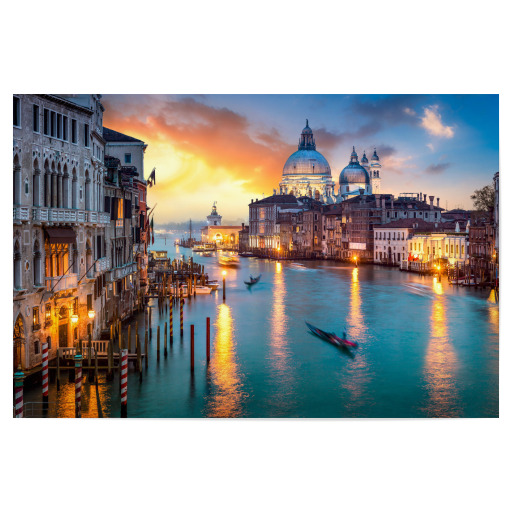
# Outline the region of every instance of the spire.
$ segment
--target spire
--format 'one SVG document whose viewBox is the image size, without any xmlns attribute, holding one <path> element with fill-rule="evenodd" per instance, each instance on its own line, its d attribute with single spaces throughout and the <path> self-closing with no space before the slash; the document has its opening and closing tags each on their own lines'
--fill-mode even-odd
<svg viewBox="0 0 512 512">
<path fill-rule="evenodd" d="M 376 148 L 374 146 L 374 152 L 372 157 L 372 161 L 379 161 L 379 158 L 377 154 Z"/>
<path fill-rule="evenodd" d="M 351 154 L 350 162 L 358 162 L 358 156 L 355 150 L 355 146 L 353 146 L 353 150 Z"/>
<path fill-rule="evenodd" d="M 299 150 L 316 150 L 316 146 L 315 141 L 313 137 L 313 133 L 309 125 L 308 119 L 306 119 L 306 126 L 302 131 L 298 147 Z"/>
</svg>

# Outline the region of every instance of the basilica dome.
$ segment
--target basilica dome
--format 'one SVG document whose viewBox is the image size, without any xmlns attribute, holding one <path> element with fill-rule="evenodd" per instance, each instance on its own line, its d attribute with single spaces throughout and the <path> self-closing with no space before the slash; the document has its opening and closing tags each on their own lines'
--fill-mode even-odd
<svg viewBox="0 0 512 512">
<path fill-rule="evenodd" d="M 354 148 L 353 150 L 350 163 L 344 168 L 340 174 L 339 181 L 339 185 L 356 184 L 370 184 L 370 178 L 368 173 L 364 167 L 359 164 L 356 152 Z"/>
<path fill-rule="evenodd" d="M 327 161 L 323 155 L 315 150 L 298 150 L 289 157 L 284 166 L 283 171 L 283 176 L 299 174 L 321 174 L 331 176 L 331 170 Z"/>
<path fill-rule="evenodd" d="M 283 176 L 294 175 L 322 175 L 331 176 L 331 170 L 327 161 L 323 155 L 316 150 L 316 146 L 312 131 L 306 119 L 306 126 L 302 131 L 297 151 L 290 156 L 286 162 L 283 169 Z"/>
</svg>

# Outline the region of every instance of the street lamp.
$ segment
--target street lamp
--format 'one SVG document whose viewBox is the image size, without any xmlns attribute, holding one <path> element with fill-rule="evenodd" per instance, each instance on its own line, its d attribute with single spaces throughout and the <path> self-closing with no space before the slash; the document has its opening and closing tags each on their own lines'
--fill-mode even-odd
<svg viewBox="0 0 512 512">
<path fill-rule="evenodd" d="M 95 311 L 93 310 L 89 310 L 88 312 L 88 316 L 92 321 L 95 317 Z"/>
<path fill-rule="evenodd" d="M 74 324 L 78 323 L 78 316 L 75 312 L 75 314 L 72 314 L 70 318 L 71 318 L 71 322 Z"/>
<path fill-rule="evenodd" d="M 224 270 L 222 271 L 223 279 L 223 300 L 224 302 L 226 297 L 225 288 L 225 281 L 227 272 Z"/>
<path fill-rule="evenodd" d="M 357 263 L 357 256 L 354 256 L 353 258 L 356 268 L 358 266 Z"/>
</svg>

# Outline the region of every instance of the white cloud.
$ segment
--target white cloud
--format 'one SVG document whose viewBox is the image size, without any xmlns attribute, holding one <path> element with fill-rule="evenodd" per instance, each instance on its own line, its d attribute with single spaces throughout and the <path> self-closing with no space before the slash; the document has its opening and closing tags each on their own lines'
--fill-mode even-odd
<svg viewBox="0 0 512 512">
<path fill-rule="evenodd" d="M 405 113 L 411 116 L 417 115 L 416 114 L 416 112 L 412 109 L 408 107 L 405 107 L 404 110 Z"/>
<path fill-rule="evenodd" d="M 434 147 L 432 143 L 429 143 L 425 145 L 432 151 L 434 151 Z"/>
<path fill-rule="evenodd" d="M 442 122 L 441 116 L 438 111 L 438 105 L 432 105 L 434 106 L 424 107 L 424 115 L 421 119 L 421 126 L 427 130 L 430 134 L 438 137 L 451 138 L 454 136 L 454 131 L 453 127 L 445 125 Z"/>
</svg>

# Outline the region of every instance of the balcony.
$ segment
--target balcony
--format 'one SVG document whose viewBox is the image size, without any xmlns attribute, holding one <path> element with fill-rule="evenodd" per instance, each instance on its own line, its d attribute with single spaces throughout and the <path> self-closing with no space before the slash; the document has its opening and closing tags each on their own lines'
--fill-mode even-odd
<svg viewBox="0 0 512 512">
<path fill-rule="evenodd" d="M 26 222 L 29 220 L 29 207 L 21 206 L 17 206 L 19 207 L 13 207 L 13 222 L 17 223 Z"/>
<path fill-rule="evenodd" d="M 112 276 L 113 280 L 117 280 L 126 277 L 126 276 L 137 272 L 137 263 L 133 262 L 120 267 L 118 267 L 112 270 Z"/>
<path fill-rule="evenodd" d="M 46 286 L 48 291 L 59 292 L 73 289 L 77 288 L 77 281 L 78 279 L 77 274 L 68 274 L 64 276 L 50 277 L 46 277 Z"/>
<path fill-rule="evenodd" d="M 100 259 L 95 263 L 95 271 L 99 273 L 108 270 L 110 267 L 110 262 L 109 258 L 105 257 Z"/>
<path fill-rule="evenodd" d="M 83 223 L 87 222 L 95 224 L 110 224 L 110 214 L 102 212 L 94 212 L 74 209 L 60 208 L 36 207 L 32 207 L 32 220 L 36 222 L 47 223 Z M 29 207 L 21 207 L 27 210 L 26 214 L 28 220 L 29 215 L 28 211 Z M 14 220 L 16 220 L 17 211 L 14 211 Z"/>
</svg>

